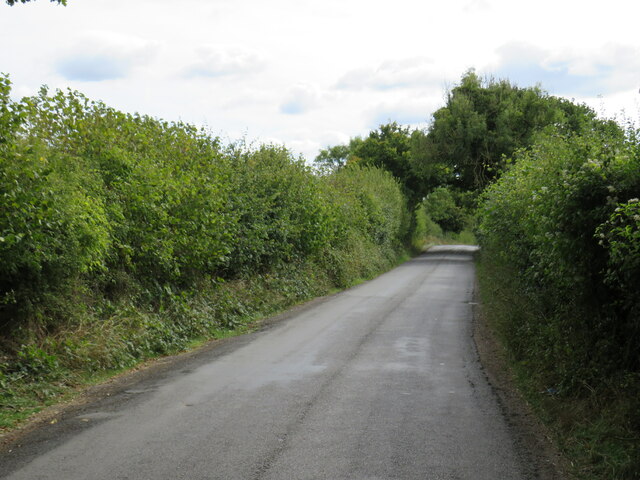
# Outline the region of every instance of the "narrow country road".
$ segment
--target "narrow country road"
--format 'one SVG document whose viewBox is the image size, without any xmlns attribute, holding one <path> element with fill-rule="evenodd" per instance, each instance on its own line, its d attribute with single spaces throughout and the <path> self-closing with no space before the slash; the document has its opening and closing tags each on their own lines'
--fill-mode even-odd
<svg viewBox="0 0 640 480">
<path fill-rule="evenodd" d="M 514 438 L 478 362 L 471 333 L 474 268 L 471 247 L 438 247 L 367 283 L 298 309 L 295 314 L 261 331 L 232 340 L 196 356 L 178 369 L 150 376 L 129 389 L 85 407 L 24 439 L 24 444 L 0 455 L 0 477 L 14 480 L 215 479 L 231 480 L 272 479 L 338 479 L 501 480 L 534 478 L 524 454 L 514 445 Z"/>
</svg>

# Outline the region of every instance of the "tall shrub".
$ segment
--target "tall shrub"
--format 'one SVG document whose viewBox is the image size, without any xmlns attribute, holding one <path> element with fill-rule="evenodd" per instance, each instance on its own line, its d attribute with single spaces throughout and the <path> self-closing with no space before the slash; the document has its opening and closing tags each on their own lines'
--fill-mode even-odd
<svg viewBox="0 0 640 480">
<path fill-rule="evenodd" d="M 640 189 L 640 169 L 637 143 L 631 139 L 625 139 L 616 132 L 592 131 L 582 135 L 568 137 L 552 134 L 542 136 L 531 150 L 518 152 L 514 166 L 486 191 L 480 211 L 479 238 L 491 258 L 510 266 L 515 271 L 524 294 L 531 296 L 541 308 L 542 316 L 521 325 L 513 325 L 513 343 L 520 358 L 534 365 L 567 391 L 608 382 L 608 376 L 638 369 L 638 319 L 627 321 L 632 312 L 619 301 L 629 293 L 625 284 L 610 268 L 619 264 L 620 252 L 633 248 L 633 226 L 624 222 L 635 220 L 624 213 Z M 632 265 L 635 260 L 624 260 Z"/>
</svg>

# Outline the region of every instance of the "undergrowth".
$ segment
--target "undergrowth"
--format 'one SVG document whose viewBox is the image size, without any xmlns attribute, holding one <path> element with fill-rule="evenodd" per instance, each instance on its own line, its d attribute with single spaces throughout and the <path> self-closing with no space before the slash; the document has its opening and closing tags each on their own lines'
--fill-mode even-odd
<svg viewBox="0 0 640 480">
<path fill-rule="evenodd" d="M 504 350 L 518 388 L 537 414 L 553 433 L 555 441 L 571 463 L 573 477 L 582 480 L 626 480 L 637 479 L 640 471 L 640 378 L 636 375 L 629 374 L 622 377 L 612 377 L 594 386 L 584 381 L 580 390 L 565 390 L 558 383 L 557 375 L 544 364 L 554 347 L 549 342 L 537 341 L 532 330 L 547 321 L 544 302 L 534 296 L 519 281 L 511 267 L 487 260 L 487 255 L 481 255 L 478 265 L 481 299 L 490 326 L 496 333 Z"/>
<path fill-rule="evenodd" d="M 107 301 L 93 305 L 87 315 L 48 336 L 25 328 L 20 332 L 24 337 L 13 336 L 12 341 L 20 345 L 13 361 L 4 356 L 0 365 L 0 432 L 11 430 L 45 407 L 70 398 L 85 387 L 132 368 L 147 360 L 191 349 L 211 340 L 245 333 L 259 323 L 261 318 L 278 313 L 293 305 L 367 280 L 410 258 L 408 251 L 402 250 L 396 257 L 349 278 L 342 278 L 338 287 L 316 262 L 283 265 L 267 273 L 240 278 L 226 282 L 214 281 L 203 282 L 193 293 L 166 293 L 159 305 L 141 306 L 136 299 L 126 295 L 117 302 Z"/>
</svg>

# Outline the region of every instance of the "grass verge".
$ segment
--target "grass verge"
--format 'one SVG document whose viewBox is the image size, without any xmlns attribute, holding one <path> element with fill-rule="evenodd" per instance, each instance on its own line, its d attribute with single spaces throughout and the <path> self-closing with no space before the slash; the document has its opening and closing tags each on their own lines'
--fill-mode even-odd
<svg viewBox="0 0 640 480">
<path fill-rule="evenodd" d="M 290 264 L 270 272 L 223 283 L 209 282 L 191 294 L 167 294 L 161 304 L 153 306 L 136 303 L 133 295 L 124 296 L 116 303 L 93 305 L 86 317 L 51 335 L 24 331 L 17 358 L 0 357 L 0 436 L 20 427 L 45 407 L 70 400 L 81 393 L 86 387 L 100 383 L 160 357 L 194 349 L 214 340 L 243 334 L 257 328 L 263 318 L 279 313 L 295 305 L 319 296 L 331 294 L 366 281 L 412 258 L 408 251 L 400 251 L 396 257 L 376 262 L 376 266 L 354 275 L 346 283 L 343 275 L 339 287 L 329 278 L 325 270 L 314 263 Z"/>
<path fill-rule="evenodd" d="M 505 268 L 485 260 L 480 255 L 477 268 L 481 299 L 488 324 L 498 338 L 518 388 L 537 415 L 549 429 L 556 444 L 566 457 L 571 467 L 571 474 L 574 478 L 584 480 L 628 480 L 640 478 L 640 427 L 638 414 L 640 393 L 638 379 L 629 377 L 625 379 L 613 378 L 597 386 L 584 389 L 582 393 L 559 391 L 547 382 L 552 373 L 541 370 L 534 357 L 536 353 L 530 343 L 528 353 L 524 354 L 518 345 L 527 339 L 514 339 L 514 331 L 525 332 L 521 327 L 542 314 L 537 302 L 527 297 L 526 293 L 520 290 L 512 274 Z M 537 351 L 541 358 L 545 351 Z"/>
</svg>

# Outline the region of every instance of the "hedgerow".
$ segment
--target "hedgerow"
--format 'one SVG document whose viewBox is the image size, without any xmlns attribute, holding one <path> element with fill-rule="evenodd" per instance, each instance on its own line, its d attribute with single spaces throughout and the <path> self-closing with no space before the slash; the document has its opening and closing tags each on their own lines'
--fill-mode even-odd
<svg viewBox="0 0 640 480">
<path fill-rule="evenodd" d="M 635 478 L 639 467 L 640 451 L 632 441 L 640 431 L 640 310 L 639 306 L 640 264 L 640 219 L 638 204 L 640 188 L 640 149 L 636 133 L 604 124 L 578 134 L 564 135 L 551 131 L 539 136 L 532 148 L 516 153 L 512 167 L 482 195 L 478 236 L 482 246 L 484 268 L 493 270 L 490 288 L 496 288 L 493 300 L 504 303 L 500 323 L 502 335 L 521 372 L 528 377 L 530 387 L 544 393 L 542 397 L 561 431 L 570 438 L 588 469 L 605 478 Z"/>
<path fill-rule="evenodd" d="M 409 225 L 426 225 L 424 208 L 413 221 L 401 185 L 390 173 L 374 167 L 352 167 L 321 176 L 283 147 L 270 145 L 223 144 L 218 138 L 187 124 L 166 122 L 146 116 L 125 114 L 73 91 L 51 93 L 44 87 L 36 96 L 12 101 L 10 79 L 0 78 L 0 407 L 19 416 L 27 415 L 30 407 L 76 383 L 87 373 L 128 367 L 148 357 L 184 349 L 195 339 L 215 337 L 230 329 L 240 329 L 254 318 L 378 273 L 392 266 L 407 249 L 408 239 L 421 243 Z"/>
</svg>

